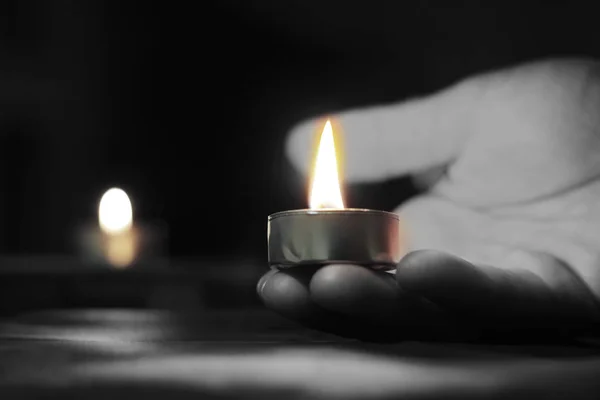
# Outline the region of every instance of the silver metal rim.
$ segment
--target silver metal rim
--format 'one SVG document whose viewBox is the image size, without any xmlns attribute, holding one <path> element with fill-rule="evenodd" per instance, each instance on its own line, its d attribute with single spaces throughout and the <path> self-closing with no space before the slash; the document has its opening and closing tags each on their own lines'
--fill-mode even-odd
<svg viewBox="0 0 600 400">
<path fill-rule="evenodd" d="M 271 221 L 275 219 L 288 216 L 301 215 L 322 215 L 333 214 L 338 215 L 351 214 L 355 215 L 357 214 L 361 214 L 380 215 L 400 220 L 397 214 L 390 212 L 378 210 L 354 208 L 346 208 L 344 209 L 305 209 L 291 210 L 283 211 L 272 214 L 268 216 L 268 220 Z"/>
</svg>

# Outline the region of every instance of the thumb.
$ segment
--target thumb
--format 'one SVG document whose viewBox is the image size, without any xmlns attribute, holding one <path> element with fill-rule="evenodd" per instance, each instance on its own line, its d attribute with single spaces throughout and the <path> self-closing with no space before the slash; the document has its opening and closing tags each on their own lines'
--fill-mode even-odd
<svg viewBox="0 0 600 400">
<path fill-rule="evenodd" d="M 474 106 L 481 94 L 481 86 L 478 81 L 469 80 L 427 97 L 414 99 L 399 103 L 345 111 L 331 117 L 336 132 L 344 139 L 335 144 L 344 156 L 344 179 L 350 183 L 379 181 L 448 164 L 458 155 L 470 134 L 469 128 Z M 293 166 L 306 175 L 310 169 L 310 155 L 315 142 L 315 136 L 322 131 L 325 119 L 317 118 L 300 123 L 291 130 L 286 147 L 287 155 Z"/>
</svg>

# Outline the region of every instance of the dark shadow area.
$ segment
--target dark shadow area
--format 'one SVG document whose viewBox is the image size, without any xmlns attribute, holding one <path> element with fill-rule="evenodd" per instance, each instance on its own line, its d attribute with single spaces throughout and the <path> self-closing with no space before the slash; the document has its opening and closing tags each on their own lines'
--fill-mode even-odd
<svg viewBox="0 0 600 400">
<path fill-rule="evenodd" d="M 549 393 L 557 398 L 593 398 L 598 388 L 598 344 L 535 338 L 538 332 L 517 341 L 507 337 L 492 338 L 486 343 L 424 343 L 413 340 L 392 344 L 364 343 L 306 329 L 263 309 L 254 285 L 267 270 L 266 225 L 270 213 L 307 207 L 307 179 L 296 172 L 283 154 L 288 132 L 306 118 L 369 105 L 393 103 L 436 92 L 471 75 L 524 62 L 551 57 L 600 57 L 600 26 L 594 4 L 530 2 L 335 1 L 211 0 L 193 3 L 11 0 L 0 3 L 0 319 L 0 384 L 1 398 L 124 398 L 133 396 L 208 399 L 251 398 L 417 398 L 533 398 Z M 105 266 L 80 248 L 84 229 L 98 229 L 98 204 L 104 191 L 115 186 L 125 190 L 133 203 L 134 226 L 159 230 L 148 257 L 125 268 Z M 408 177 L 396 177 L 387 181 L 346 187 L 347 206 L 391 210 L 419 191 Z M 378 390 L 360 392 L 374 385 Z"/>
</svg>

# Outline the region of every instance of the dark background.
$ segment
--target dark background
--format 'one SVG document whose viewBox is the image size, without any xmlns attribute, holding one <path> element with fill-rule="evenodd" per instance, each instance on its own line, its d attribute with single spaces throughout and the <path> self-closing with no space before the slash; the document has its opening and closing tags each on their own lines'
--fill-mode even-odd
<svg viewBox="0 0 600 400">
<path fill-rule="evenodd" d="M 439 89 L 469 74 L 541 57 L 575 55 L 599 55 L 598 24 L 592 8 L 573 2 L 551 5 L 547 2 L 307 1 L 248 1 L 220 0 L 186 3 L 152 2 L 9 1 L 0 2 L 0 254 L 69 253 L 74 230 L 83 223 L 95 222 L 99 196 L 112 185 L 124 188 L 132 196 L 137 221 L 165 221 L 169 226 L 169 253 L 173 256 L 242 255 L 266 260 L 266 216 L 272 212 L 306 206 L 306 182 L 284 160 L 283 147 L 286 131 L 303 118 L 359 105 L 394 101 Z M 403 180 L 349 190 L 348 204 L 357 207 L 390 208 L 411 193 L 411 186 Z"/>
<path fill-rule="evenodd" d="M 593 3 L 534 1 L 413 1 L 207 0 L 191 2 L 59 1 L 6 0 L 0 2 L 0 372 L 0 398 L 119 398 L 123 397 L 216 398 L 307 398 L 310 394 L 415 398 L 514 398 L 593 398 L 598 391 L 598 348 L 474 346 L 406 342 L 384 347 L 343 341 L 286 323 L 262 307 L 255 293 L 256 280 L 266 269 L 266 216 L 275 211 L 306 207 L 307 185 L 285 162 L 283 148 L 286 132 L 301 119 L 353 106 L 395 101 L 436 90 L 471 74 L 546 56 L 600 56 L 600 27 Z M 121 186 L 132 196 L 136 221 L 164 221 L 169 227 L 169 262 L 154 269 L 142 265 L 122 270 L 90 267 L 77 258 L 55 256 L 73 254 L 72 240 L 78 226 L 95 222 L 100 195 L 111 186 Z M 407 180 L 351 188 L 346 199 L 350 206 L 390 209 L 415 191 Z M 163 313 L 157 310 L 191 311 Z"/>
</svg>

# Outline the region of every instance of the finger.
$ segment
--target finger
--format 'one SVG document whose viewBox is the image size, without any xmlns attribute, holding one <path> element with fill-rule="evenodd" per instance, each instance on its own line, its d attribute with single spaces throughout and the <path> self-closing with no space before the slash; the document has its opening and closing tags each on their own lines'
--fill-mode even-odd
<svg viewBox="0 0 600 400">
<path fill-rule="evenodd" d="M 266 283 L 270 278 L 272 276 L 276 273 L 277 273 L 277 270 L 273 269 L 271 269 L 271 270 L 262 276 L 257 283 L 257 288 L 256 286 L 257 293 L 260 297 Z"/>
<path fill-rule="evenodd" d="M 551 280 L 535 273 L 530 265 L 523 265 L 522 268 L 511 266 L 503 268 L 485 265 L 475 265 L 457 257 L 448 254 L 430 250 L 419 250 L 411 253 L 404 257 L 399 264 L 396 275 L 398 285 L 408 292 L 427 298 L 442 308 L 462 318 L 464 322 L 477 324 L 497 330 L 528 329 L 544 329 L 544 335 L 549 333 L 548 328 L 556 331 L 585 324 L 590 318 L 590 305 L 586 299 L 573 298 L 570 294 L 574 292 L 567 287 L 553 287 Z M 551 265 L 552 260 L 547 260 L 547 270 L 556 269 L 556 265 Z"/>
<path fill-rule="evenodd" d="M 447 164 L 458 155 L 470 133 L 469 123 L 481 92 L 481 85 L 478 80 L 470 80 L 431 96 L 395 104 L 348 111 L 332 116 L 334 132 L 340 133 L 343 140 L 336 144 L 344 154 L 344 177 L 349 182 L 365 182 L 382 180 Z M 314 137 L 322 131 L 326 119 L 320 118 L 303 122 L 292 129 L 286 147 L 287 155 L 294 166 L 303 173 L 309 172 L 311 150 L 315 142 Z"/>
<path fill-rule="evenodd" d="M 400 305 L 401 295 L 393 275 L 385 272 L 378 272 L 356 265 L 335 264 L 326 266 L 317 271 L 310 281 L 310 292 L 313 300 L 324 308 L 357 318 L 381 322 L 385 322 L 393 317 L 397 307 Z"/>
<path fill-rule="evenodd" d="M 258 292 L 260 297 L 267 307 L 289 318 L 300 321 L 310 318 L 316 312 L 314 304 L 310 298 L 309 288 L 308 288 L 310 280 L 318 267 L 302 266 L 304 267 L 292 268 L 283 271 L 273 270 L 263 276 L 259 282 Z"/>
<path fill-rule="evenodd" d="M 399 340 L 400 336 L 387 330 L 382 330 L 378 325 L 361 322 L 338 313 L 324 308 L 313 301 L 309 289 L 310 281 L 317 267 L 299 267 L 285 270 L 272 272 L 265 275 L 264 282 L 259 282 L 260 288 L 259 294 L 266 306 L 284 317 L 299 323 L 307 327 L 347 338 L 354 338 L 367 341 L 386 342 Z"/>
<path fill-rule="evenodd" d="M 458 332 L 457 326 L 437 307 L 426 300 L 402 291 L 398 286 L 393 275 L 388 273 L 377 271 L 355 265 L 328 265 L 318 270 L 311 279 L 310 286 L 310 294 L 315 303 L 327 310 L 343 315 L 361 324 L 365 323 L 384 327 L 397 334 L 399 338 L 413 335 L 422 339 L 427 338 L 465 336 L 465 332 Z"/>
</svg>

